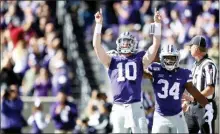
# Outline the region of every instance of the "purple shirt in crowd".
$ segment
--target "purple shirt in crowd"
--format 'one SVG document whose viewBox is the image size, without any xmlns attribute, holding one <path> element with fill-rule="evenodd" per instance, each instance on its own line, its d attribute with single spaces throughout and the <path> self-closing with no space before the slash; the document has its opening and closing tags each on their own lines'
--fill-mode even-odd
<svg viewBox="0 0 220 134">
<path fill-rule="evenodd" d="M 51 113 L 53 121 L 54 119 L 55 128 L 59 130 L 71 130 L 75 127 L 76 123 L 76 119 L 78 114 L 77 107 L 74 103 L 68 102 L 66 102 L 65 108 L 60 114 L 56 114 L 56 106 L 57 108 L 60 104 L 61 103 L 57 102 L 53 104 L 51 108 Z"/>
<path fill-rule="evenodd" d="M 127 18 L 123 18 L 123 17 L 119 15 L 118 17 L 119 25 L 123 24 L 127 24 L 140 23 L 140 14 L 138 14 L 138 9 L 137 11 L 133 5 L 130 5 L 126 7 L 122 7 L 127 13 L 128 11 L 129 17 Z"/>
<path fill-rule="evenodd" d="M 141 100 L 141 84 L 143 73 L 143 67 L 142 58 L 146 52 L 142 51 L 128 57 L 116 56 L 112 57 L 112 59 L 109 67 L 108 74 L 111 81 L 112 88 L 114 97 L 114 103 L 124 104 L 136 102 L 140 102 Z"/>
<path fill-rule="evenodd" d="M 9 100 L 4 98 L 2 99 L 1 100 L 1 129 L 19 128 L 21 128 L 23 127 L 22 123 L 24 119 L 22 115 L 23 105 L 22 99 L 18 98 L 14 100 Z"/>
<path fill-rule="evenodd" d="M 35 83 L 34 87 L 35 91 L 35 95 L 38 96 L 48 96 L 48 92 L 50 88 L 51 90 L 51 84 L 50 80 L 46 80 L 48 81 L 45 81 L 45 83 L 38 83 L 40 84 Z"/>
<path fill-rule="evenodd" d="M 67 94 L 71 93 L 69 82 L 68 76 L 66 71 L 64 70 L 67 68 L 62 69 L 60 72 L 55 73 L 52 78 L 52 95 L 55 96 L 56 96 L 58 92 L 62 90 Z"/>
</svg>

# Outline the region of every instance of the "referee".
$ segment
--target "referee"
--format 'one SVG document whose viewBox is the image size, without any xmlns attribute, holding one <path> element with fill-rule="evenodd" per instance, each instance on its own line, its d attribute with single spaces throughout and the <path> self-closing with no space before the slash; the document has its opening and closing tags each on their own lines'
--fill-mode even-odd
<svg viewBox="0 0 220 134">
<path fill-rule="evenodd" d="M 197 132 L 206 133 L 214 133 L 215 127 L 214 129 L 215 124 L 214 124 L 217 114 L 217 106 L 215 100 L 214 101 L 215 95 L 215 88 L 217 76 L 217 68 L 213 61 L 209 58 L 207 54 L 206 41 L 204 37 L 202 36 L 196 36 L 189 42 L 191 54 L 195 59 L 196 61 L 193 66 L 192 71 L 193 81 L 193 85 L 207 98 L 210 103 L 212 103 L 214 112 L 213 113 L 213 120 L 209 122 L 204 118 L 203 117 L 205 113 L 205 108 L 204 108 L 194 99 L 190 102 L 189 107 L 185 114 L 185 118 L 188 126 L 189 132 L 190 133 L 199 133 Z"/>
</svg>

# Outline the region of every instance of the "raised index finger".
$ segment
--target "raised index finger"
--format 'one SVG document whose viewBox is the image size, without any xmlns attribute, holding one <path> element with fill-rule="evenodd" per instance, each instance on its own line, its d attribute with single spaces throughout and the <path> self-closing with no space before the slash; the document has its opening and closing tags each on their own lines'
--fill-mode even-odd
<svg viewBox="0 0 220 134">
<path fill-rule="evenodd" d="M 100 14 L 102 14 L 102 8 L 100 8 Z"/>
<path fill-rule="evenodd" d="M 154 9 L 154 14 L 156 14 L 157 10 L 156 6 Z"/>
</svg>

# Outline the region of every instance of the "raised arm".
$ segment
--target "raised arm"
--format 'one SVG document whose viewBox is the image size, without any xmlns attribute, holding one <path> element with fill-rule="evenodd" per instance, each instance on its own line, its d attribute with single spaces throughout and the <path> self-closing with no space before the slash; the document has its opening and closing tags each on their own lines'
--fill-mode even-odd
<svg viewBox="0 0 220 134">
<path fill-rule="evenodd" d="M 98 58 L 104 66 L 108 68 L 110 64 L 111 60 L 111 57 L 106 53 L 104 49 L 101 45 L 101 31 L 103 18 L 102 16 L 102 12 L 100 8 L 100 12 L 99 10 L 95 15 L 95 18 L 96 24 L 93 37 L 93 46 L 96 54 Z"/>
<path fill-rule="evenodd" d="M 154 59 L 160 46 L 161 36 L 161 16 L 159 12 L 155 9 L 154 22 L 155 23 L 151 24 L 151 27 L 150 34 L 153 34 L 153 43 L 149 48 L 143 58 L 143 62 L 142 60 L 144 68 L 146 68 Z"/>
</svg>

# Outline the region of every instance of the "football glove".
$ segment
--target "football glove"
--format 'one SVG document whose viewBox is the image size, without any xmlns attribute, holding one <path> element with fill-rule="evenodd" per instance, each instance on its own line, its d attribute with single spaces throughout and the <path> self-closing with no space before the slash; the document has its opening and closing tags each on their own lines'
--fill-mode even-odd
<svg viewBox="0 0 220 134">
<path fill-rule="evenodd" d="M 208 103 L 210 104 L 206 104 L 205 107 L 205 111 L 206 111 L 204 116 L 202 117 L 205 118 L 205 122 L 208 122 L 210 130 L 210 133 L 212 133 L 212 129 L 211 124 L 213 119 L 213 115 L 214 109 L 213 111 L 212 103 Z"/>
</svg>

